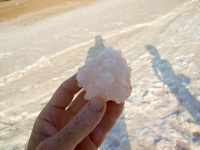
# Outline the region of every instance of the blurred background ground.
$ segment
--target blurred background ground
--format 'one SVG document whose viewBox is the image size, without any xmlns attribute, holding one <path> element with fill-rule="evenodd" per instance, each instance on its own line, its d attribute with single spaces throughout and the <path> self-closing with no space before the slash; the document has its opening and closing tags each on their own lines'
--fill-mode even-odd
<svg viewBox="0 0 200 150">
<path fill-rule="evenodd" d="M 84 65 L 87 59 L 103 49 L 105 47 L 111 46 L 115 49 L 121 50 L 128 63 L 132 68 L 131 84 L 133 89 L 131 95 L 126 101 L 125 107 L 122 115 L 119 120 L 102 145 L 100 149 L 105 150 L 131 149 L 134 150 L 172 150 L 176 149 L 193 150 L 200 150 L 200 126 L 199 122 L 200 112 L 200 28 L 200 1 L 198 0 L 120 0 L 74 1 L 41 1 L 23 0 L 19 1 L 15 0 L 10 1 L 0 2 L 0 78 L 0 150 L 20 150 L 24 149 L 30 134 L 34 121 L 38 114 L 50 98 L 58 86 L 66 79 L 77 72 L 78 67 Z"/>
</svg>

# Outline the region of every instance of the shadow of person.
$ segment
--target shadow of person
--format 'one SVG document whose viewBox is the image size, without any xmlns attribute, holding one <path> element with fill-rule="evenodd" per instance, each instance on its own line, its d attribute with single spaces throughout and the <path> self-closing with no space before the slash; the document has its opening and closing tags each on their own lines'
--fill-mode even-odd
<svg viewBox="0 0 200 150">
<path fill-rule="evenodd" d="M 104 42 L 103 44 L 104 41 L 102 37 L 100 36 L 96 36 L 95 39 L 95 45 L 89 49 L 87 57 L 85 61 L 85 63 L 88 63 L 86 62 L 92 58 L 94 58 L 99 55 L 99 53 L 105 49 Z"/>
<path fill-rule="evenodd" d="M 190 84 L 190 79 L 186 77 L 183 75 L 177 75 L 174 71 L 171 65 L 167 60 L 161 59 L 157 49 L 154 46 L 150 45 L 146 45 L 146 47 L 147 51 L 155 58 L 152 58 L 152 66 L 154 70 L 155 74 L 159 80 L 169 87 L 169 88 L 171 91 L 176 97 L 179 102 L 192 116 L 196 121 L 198 123 L 200 123 L 200 102 L 196 100 L 185 86 L 184 83 L 189 84 Z"/>
</svg>

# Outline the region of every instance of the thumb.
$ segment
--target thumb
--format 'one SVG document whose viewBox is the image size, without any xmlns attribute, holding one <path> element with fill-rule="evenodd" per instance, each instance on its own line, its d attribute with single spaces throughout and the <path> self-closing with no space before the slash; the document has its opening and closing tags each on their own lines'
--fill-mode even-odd
<svg viewBox="0 0 200 150">
<path fill-rule="evenodd" d="M 54 142 L 54 146 L 57 146 L 53 149 L 60 149 L 58 150 L 67 149 L 74 149 L 78 143 L 79 144 L 97 125 L 98 125 L 104 114 L 106 109 L 106 101 L 99 97 L 93 97 L 92 100 L 87 103 L 71 121 L 59 132 L 55 136 L 52 140 L 55 140 L 51 142 L 53 144 Z M 55 142 L 56 140 L 56 144 Z"/>
</svg>

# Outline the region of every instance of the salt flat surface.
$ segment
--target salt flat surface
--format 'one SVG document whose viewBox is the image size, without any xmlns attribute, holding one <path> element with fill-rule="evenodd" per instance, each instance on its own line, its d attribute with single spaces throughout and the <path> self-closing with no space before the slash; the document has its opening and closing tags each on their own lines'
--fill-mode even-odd
<svg viewBox="0 0 200 150">
<path fill-rule="evenodd" d="M 24 149 L 31 131 L 34 120 L 51 96 L 60 83 L 73 74 L 77 72 L 78 67 L 82 66 L 93 51 L 101 51 L 106 47 L 112 46 L 113 48 L 122 50 L 123 55 L 132 69 L 131 79 L 132 91 L 131 96 L 127 99 L 123 113 L 116 125 L 106 138 L 100 149 L 103 150 L 127 149 L 138 150 L 172 150 L 176 149 L 193 150 L 200 150 L 200 27 L 200 0 L 170 0 L 166 1 L 160 0 L 101 0 L 84 7 L 45 19 L 38 22 L 27 25 L 19 24 L 19 19 L 4 23 L 0 23 L 0 67 L 1 65 L 0 77 L 0 149 L 5 150 L 20 150 Z M 95 39 L 96 36 L 102 36 L 101 42 Z"/>
</svg>

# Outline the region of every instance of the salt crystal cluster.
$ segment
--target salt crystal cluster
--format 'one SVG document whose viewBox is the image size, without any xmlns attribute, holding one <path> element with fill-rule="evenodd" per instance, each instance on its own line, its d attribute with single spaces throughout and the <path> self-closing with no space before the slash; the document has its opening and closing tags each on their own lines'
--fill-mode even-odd
<svg viewBox="0 0 200 150">
<path fill-rule="evenodd" d="M 131 73 L 131 68 L 127 65 L 126 61 L 122 56 L 121 51 L 117 51 L 110 47 L 104 50 L 96 57 L 90 60 L 83 66 L 78 69 L 77 77 L 78 85 L 78 86 L 83 88 L 86 92 L 84 99 L 89 100 L 93 97 L 98 96 L 103 98 L 107 101 L 111 100 L 116 102 L 117 103 L 121 103 L 125 101 L 130 95 L 131 91 L 130 81 Z"/>
</svg>

